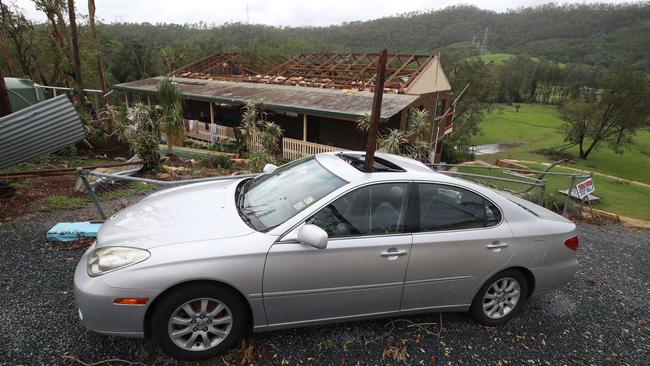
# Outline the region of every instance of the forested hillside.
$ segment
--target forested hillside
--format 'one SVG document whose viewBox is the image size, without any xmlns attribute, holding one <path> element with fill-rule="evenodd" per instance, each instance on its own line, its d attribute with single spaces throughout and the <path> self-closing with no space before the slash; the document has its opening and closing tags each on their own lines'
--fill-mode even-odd
<svg viewBox="0 0 650 366">
<path fill-rule="evenodd" d="M 356 22 L 326 27 L 281 28 L 259 25 L 229 24 L 211 28 L 207 24 L 169 25 L 129 24 L 106 24 L 99 29 L 109 38 L 135 44 L 136 48 L 160 48 L 170 45 L 185 47 L 188 61 L 212 52 L 239 50 L 268 53 L 289 53 L 326 50 L 375 52 L 384 46 L 393 52 L 423 52 L 440 51 L 444 53 L 459 49 L 472 52 L 471 39 L 475 36 L 482 41 L 486 26 L 488 30 L 488 52 L 496 53 L 526 54 L 564 63 L 580 63 L 599 66 L 608 66 L 617 60 L 624 60 L 637 70 L 650 71 L 650 6 L 647 2 L 630 5 L 545 5 L 540 7 L 519 9 L 504 13 L 483 10 L 470 6 L 456 6 L 437 11 L 410 13 L 364 22 Z"/>
<path fill-rule="evenodd" d="M 469 6 L 457 6 L 435 11 L 402 14 L 364 22 L 355 22 L 326 27 L 280 27 L 240 24 L 209 25 L 205 23 L 179 25 L 171 24 L 97 23 L 98 35 L 109 83 L 128 81 L 165 73 L 174 68 L 213 53 L 236 51 L 268 54 L 290 54 L 302 52 L 334 51 L 345 52 L 376 52 L 385 46 L 392 52 L 442 52 L 443 57 L 453 54 L 475 55 L 478 51 L 471 43 L 473 36 L 482 41 L 486 26 L 488 30 L 487 48 L 490 53 L 506 53 L 532 56 L 565 64 L 584 64 L 596 66 L 609 66 L 617 61 L 622 61 L 637 70 L 649 72 L 650 66 L 650 2 L 621 5 L 547 5 L 498 13 Z M 40 82 L 53 83 L 47 76 L 53 74 L 51 56 L 56 54 L 58 46 L 52 44 L 51 24 L 35 24 L 23 18 L 19 10 L 5 6 L 0 31 L 5 45 L 0 44 L 7 57 L 0 61 L 0 67 L 11 70 L 13 75 L 32 78 Z M 91 36 L 84 17 L 80 17 L 80 48 L 90 48 Z M 82 64 L 93 65 L 95 56 L 90 52 L 81 52 Z M 86 73 L 89 85 L 97 86 L 94 74 Z M 61 69 L 67 68 L 61 55 Z M 44 4 L 49 2 L 39 0 L 34 3 Z M 101 7 L 96 11 L 101 18 Z M 3 65 L 9 60 L 12 66 Z"/>
<path fill-rule="evenodd" d="M 488 29 L 488 50 L 493 53 L 501 52 L 519 54 L 525 53 L 565 63 L 581 63 L 606 66 L 618 58 L 628 58 L 639 68 L 649 68 L 648 51 L 650 44 L 650 5 L 646 3 L 633 5 L 546 5 L 534 8 L 525 8 L 503 13 L 498 13 L 467 6 L 450 7 L 443 10 L 420 13 L 412 13 L 364 22 L 359 22 L 324 28 L 296 29 L 290 31 L 297 35 L 306 35 L 321 42 L 340 45 L 354 49 L 371 51 L 384 46 L 402 51 L 428 51 L 468 43 L 474 34 L 481 41 L 486 26 Z"/>
</svg>

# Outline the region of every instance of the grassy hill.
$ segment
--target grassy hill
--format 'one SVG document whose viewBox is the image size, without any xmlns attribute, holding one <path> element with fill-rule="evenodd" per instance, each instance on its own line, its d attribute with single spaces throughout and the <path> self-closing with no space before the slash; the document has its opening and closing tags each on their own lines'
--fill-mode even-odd
<svg viewBox="0 0 650 366">
<path fill-rule="evenodd" d="M 548 162 L 554 160 L 542 154 L 538 150 L 563 144 L 562 136 L 556 131 L 563 123 L 555 106 L 523 104 L 517 113 L 514 107 L 497 104 L 481 123 L 482 134 L 474 137 L 472 143 L 478 145 L 498 143 L 523 143 L 523 145 L 498 153 L 487 155 L 476 155 L 477 159 L 492 161 L 503 158 L 540 162 L 525 164 L 534 169 L 543 169 L 541 162 Z M 620 155 L 603 146 L 591 154 L 588 160 L 573 160 L 567 167 L 586 170 L 650 184 L 650 131 L 642 131 L 634 137 L 634 142 Z M 598 175 L 594 175 L 596 194 L 604 198 L 593 207 L 628 217 L 650 220 L 650 188 L 625 182 L 619 179 Z M 549 177 L 547 189 L 548 196 L 561 201 L 562 197 L 556 190 L 566 189 L 570 183 L 565 177 Z M 558 166 L 552 171 L 571 172 L 571 170 Z M 578 147 L 566 150 L 575 157 Z"/>
<path fill-rule="evenodd" d="M 474 137 L 472 143 L 478 145 L 497 143 L 513 143 L 520 142 L 525 144 L 500 153 L 482 156 L 482 158 L 493 160 L 500 158 L 506 158 L 547 162 L 553 160 L 539 152 L 540 149 L 562 145 L 564 142 L 557 130 L 562 124 L 557 108 L 553 106 L 530 104 L 522 104 L 519 112 L 515 112 L 515 108 L 503 105 L 495 105 L 493 109 L 481 123 L 482 134 Z M 641 131 L 633 138 L 634 142 L 627 147 L 622 154 L 617 154 L 604 145 L 600 146 L 597 150 L 590 155 L 588 160 L 573 160 L 570 167 L 588 170 L 616 176 L 624 179 L 635 180 L 650 184 L 650 131 Z M 577 146 L 565 151 L 577 157 Z"/>
</svg>

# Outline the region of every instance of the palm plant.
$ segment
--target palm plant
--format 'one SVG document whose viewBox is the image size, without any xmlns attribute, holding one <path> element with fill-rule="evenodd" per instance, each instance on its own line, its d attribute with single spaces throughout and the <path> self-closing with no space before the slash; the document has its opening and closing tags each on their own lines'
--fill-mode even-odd
<svg viewBox="0 0 650 366">
<path fill-rule="evenodd" d="M 165 124 L 165 131 L 167 135 L 167 140 L 168 150 L 171 150 L 173 145 L 182 146 L 183 140 L 183 115 L 181 99 L 181 92 L 177 85 L 172 79 L 165 77 L 158 83 L 158 99 L 160 104 L 163 108 L 162 122 Z"/>
<path fill-rule="evenodd" d="M 425 138 L 431 132 L 430 128 L 431 124 L 429 120 L 429 114 L 427 110 L 423 109 L 414 109 L 416 108 L 410 110 L 409 122 L 407 128 L 408 135 L 415 140 Z"/>
<path fill-rule="evenodd" d="M 380 141 L 379 145 L 380 149 L 392 154 L 400 154 L 402 150 L 402 146 L 408 142 L 403 132 L 396 129 L 391 129 L 384 136 L 380 136 Z"/>
<path fill-rule="evenodd" d="M 357 128 L 359 131 L 365 134 L 369 131 L 370 125 L 370 115 L 366 112 L 363 116 L 356 120 Z"/>
</svg>

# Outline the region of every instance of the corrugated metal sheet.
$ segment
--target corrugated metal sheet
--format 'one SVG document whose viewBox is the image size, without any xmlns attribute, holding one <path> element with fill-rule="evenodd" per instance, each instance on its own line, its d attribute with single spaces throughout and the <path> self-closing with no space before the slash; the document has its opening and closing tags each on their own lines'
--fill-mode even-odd
<svg viewBox="0 0 650 366">
<path fill-rule="evenodd" d="M 58 151 L 79 141 L 84 138 L 85 132 L 79 116 L 74 107 L 65 95 L 57 97 L 37 104 L 4 117 L 0 118 L 0 169 L 4 168 L 32 159 L 41 155 Z"/>
<path fill-rule="evenodd" d="M 373 93 L 365 91 L 354 91 L 335 89 L 239 82 L 216 80 L 201 80 L 185 78 L 174 78 L 186 99 L 212 101 L 224 103 L 263 102 L 268 109 L 286 110 L 310 114 L 330 115 L 346 119 L 356 119 L 371 111 L 372 105 Z M 416 95 L 398 94 L 385 93 L 383 99 L 381 117 L 387 119 L 406 108 L 420 97 Z M 113 89 L 156 93 L 160 77 L 114 85 Z"/>
</svg>

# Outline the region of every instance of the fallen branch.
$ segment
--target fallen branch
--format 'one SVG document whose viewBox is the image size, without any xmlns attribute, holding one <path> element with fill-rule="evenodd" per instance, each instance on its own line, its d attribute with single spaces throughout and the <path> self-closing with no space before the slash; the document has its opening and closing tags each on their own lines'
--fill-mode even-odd
<svg viewBox="0 0 650 366">
<path fill-rule="evenodd" d="M 416 323 L 407 319 L 396 319 L 389 322 L 385 324 L 384 328 L 391 326 L 389 333 L 393 332 L 395 328 L 394 324 L 398 322 L 404 322 L 409 323 L 406 328 L 417 327 L 424 331 L 428 335 L 434 335 L 440 337 L 443 329 L 442 324 L 442 313 L 439 313 L 440 320 L 439 323 L 434 322 L 422 323 Z M 440 327 L 438 332 L 434 332 L 429 329 L 425 328 L 425 326 L 429 326 L 432 325 L 439 325 Z"/>
<path fill-rule="evenodd" d="M 112 359 L 108 359 L 92 363 L 87 363 L 78 359 L 75 357 L 68 355 L 62 355 L 62 358 L 67 361 L 74 362 L 80 364 L 84 366 L 94 366 L 104 364 L 115 363 L 119 363 L 131 366 L 138 365 L 147 366 L 143 363 L 130 361 L 116 358 Z"/>
</svg>

